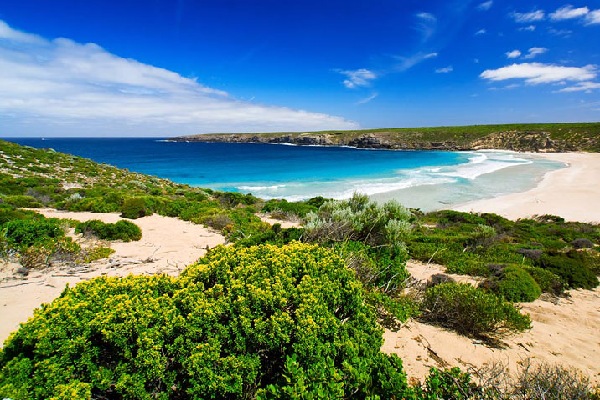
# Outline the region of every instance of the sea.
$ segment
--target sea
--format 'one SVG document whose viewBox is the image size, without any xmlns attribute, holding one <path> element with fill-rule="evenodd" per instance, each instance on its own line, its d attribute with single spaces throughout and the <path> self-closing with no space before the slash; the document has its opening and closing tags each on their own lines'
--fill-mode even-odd
<svg viewBox="0 0 600 400">
<path fill-rule="evenodd" d="M 12 138 L 7 140 L 37 148 L 49 148 L 137 172 L 168 179 L 175 182 L 224 191 L 250 193 L 263 199 L 282 198 L 292 202 L 318 196 L 339 199 L 349 198 L 355 192 L 366 194 L 376 201 L 396 200 L 408 207 L 429 211 L 510 193 L 525 191 L 536 186 L 546 173 L 566 166 L 561 163 L 544 159 L 535 155 L 503 151 L 472 151 L 464 152 L 379 150 L 342 147 L 302 146 L 272 144 L 177 142 L 166 139 L 146 138 Z"/>
</svg>

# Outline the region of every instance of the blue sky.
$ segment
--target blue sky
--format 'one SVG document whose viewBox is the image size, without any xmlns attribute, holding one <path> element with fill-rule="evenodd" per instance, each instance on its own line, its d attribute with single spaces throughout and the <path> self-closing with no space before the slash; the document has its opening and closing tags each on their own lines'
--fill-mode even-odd
<svg viewBox="0 0 600 400">
<path fill-rule="evenodd" d="M 0 5 L 0 136 L 167 136 L 212 132 L 307 131 L 311 130 L 530 122 L 600 121 L 600 0 L 569 1 L 491 0 L 480 1 L 328 0 L 315 1 L 267 0 L 135 0 L 110 1 L 84 0 L 1 0 Z"/>
</svg>

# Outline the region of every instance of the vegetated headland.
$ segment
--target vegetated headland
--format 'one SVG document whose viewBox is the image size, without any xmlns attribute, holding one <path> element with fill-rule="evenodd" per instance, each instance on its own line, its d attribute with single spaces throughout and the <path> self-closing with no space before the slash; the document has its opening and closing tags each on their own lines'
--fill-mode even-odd
<svg viewBox="0 0 600 400">
<path fill-rule="evenodd" d="M 176 141 L 221 142 L 228 143 L 259 143 L 334 146 L 347 146 L 359 148 L 463 151 L 486 149 L 496 149 L 526 152 L 571 152 L 575 151 L 600 152 L 600 123 L 594 123 L 553 123 L 482 125 L 415 128 L 389 128 L 339 131 L 260 133 L 200 134 L 196 135 L 176 137 L 171 140 Z"/>
</svg>

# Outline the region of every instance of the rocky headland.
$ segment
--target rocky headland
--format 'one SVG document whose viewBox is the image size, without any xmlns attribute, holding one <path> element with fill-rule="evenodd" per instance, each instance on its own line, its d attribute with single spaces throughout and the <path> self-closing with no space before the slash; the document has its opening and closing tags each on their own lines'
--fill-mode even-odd
<svg viewBox="0 0 600 400">
<path fill-rule="evenodd" d="M 349 131 L 332 131 L 299 133 L 258 133 L 202 134 L 172 138 L 173 141 L 202 142 L 289 144 L 305 146 L 345 146 L 370 149 L 434 150 L 461 151 L 487 149 L 496 149 L 526 152 L 574 152 L 578 151 L 593 152 L 600 152 L 600 123 L 580 123 L 576 124 L 532 124 L 490 125 L 455 127 L 423 128 L 401 128 Z"/>
</svg>

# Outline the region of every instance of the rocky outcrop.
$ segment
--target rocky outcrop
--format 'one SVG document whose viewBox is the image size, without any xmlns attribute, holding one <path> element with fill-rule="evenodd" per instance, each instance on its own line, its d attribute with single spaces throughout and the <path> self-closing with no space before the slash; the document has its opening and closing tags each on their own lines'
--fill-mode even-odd
<svg viewBox="0 0 600 400">
<path fill-rule="evenodd" d="M 522 132 L 513 131 L 509 132 L 501 132 L 492 134 L 478 140 L 473 141 L 471 145 L 474 150 L 485 149 L 503 149 L 515 151 L 542 152 L 560 152 L 577 151 L 576 146 L 563 140 L 553 140 L 548 132 Z"/>
</svg>

